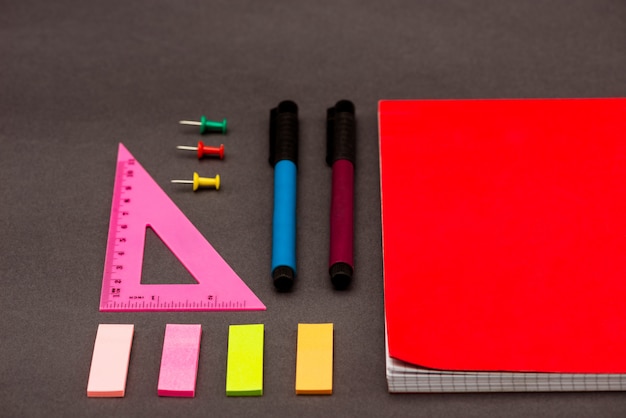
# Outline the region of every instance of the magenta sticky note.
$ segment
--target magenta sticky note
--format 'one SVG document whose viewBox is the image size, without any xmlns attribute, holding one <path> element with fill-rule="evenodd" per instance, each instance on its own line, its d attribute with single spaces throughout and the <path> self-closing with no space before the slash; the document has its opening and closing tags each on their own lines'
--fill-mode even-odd
<svg viewBox="0 0 626 418">
<path fill-rule="evenodd" d="M 194 397 L 195 393 L 201 334 L 201 325 L 197 324 L 167 324 L 166 326 L 158 385 L 158 396 L 185 397 Z"/>
</svg>

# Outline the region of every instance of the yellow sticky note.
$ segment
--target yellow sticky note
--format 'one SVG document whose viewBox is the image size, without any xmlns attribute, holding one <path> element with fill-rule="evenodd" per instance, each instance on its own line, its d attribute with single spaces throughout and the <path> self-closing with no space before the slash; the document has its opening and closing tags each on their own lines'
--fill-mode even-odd
<svg viewBox="0 0 626 418">
<path fill-rule="evenodd" d="M 230 325 L 229 330 L 226 387 L 226 392 L 227 396 L 259 396 L 263 395 L 263 361 L 264 339 L 264 324 L 251 324 L 249 325 Z"/>
<path fill-rule="evenodd" d="M 324 324 L 298 324 L 297 358 L 296 371 L 296 394 L 332 394 L 333 366 L 333 323 L 326 323 Z"/>
</svg>

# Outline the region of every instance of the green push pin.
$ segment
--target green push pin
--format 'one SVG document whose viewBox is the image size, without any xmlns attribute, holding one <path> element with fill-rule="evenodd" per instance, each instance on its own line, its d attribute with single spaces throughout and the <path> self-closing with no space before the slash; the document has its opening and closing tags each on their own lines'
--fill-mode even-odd
<svg viewBox="0 0 626 418">
<path fill-rule="evenodd" d="M 208 120 L 205 116 L 201 116 L 201 121 L 194 121 L 182 120 L 179 124 L 188 125 L 200 126 L 200 133 L 204 134 L 208 132 L 220 132 L 225 135 L 227 127 L 227 120 L 223 119 L 221 122 L 217 121 L 212 121 Z"/>
</svg>

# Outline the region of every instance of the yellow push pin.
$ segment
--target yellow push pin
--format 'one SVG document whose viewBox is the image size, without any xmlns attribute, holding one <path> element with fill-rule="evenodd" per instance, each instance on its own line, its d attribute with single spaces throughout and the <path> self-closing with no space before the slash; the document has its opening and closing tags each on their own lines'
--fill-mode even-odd
<svg viewBox="0 0 626 418">
<path fill-rule="evenodd" d="M 217 175 L 213 178 L 205 177 L 200 177 L 197 172 L 193 172 L 193 180 L 171 180 L 171 183 L 184 184 L 193 184 L 193 191 L 197 191 L 200 187 L 210 188 L 214 188 L 219 191 L 220 185 L 220 177 L 221 176 Z"/>
</svg>

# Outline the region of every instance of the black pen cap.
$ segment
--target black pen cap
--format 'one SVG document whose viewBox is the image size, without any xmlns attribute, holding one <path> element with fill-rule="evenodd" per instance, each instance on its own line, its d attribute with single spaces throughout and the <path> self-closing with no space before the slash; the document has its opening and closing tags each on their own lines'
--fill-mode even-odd
<svg viewBox="0 0 626 418">
<path fill-rule="evenodd" d="M 326 162 L 331 167 L 335 161 L 343 159 L 348 160 L 354 165 L 356 157 L 356 129 L 355 108 L 353 103 L 348 100 L 341 100 L 333 107 L 327 109 L 327 149 Z"/>
<path fill-rule="evenodd" d="M 270 150 L 269 163 L 273 166 L 278 162 L 282 160 L 288 160 L 293 161 L 297 166 L 298 152 L 298 134 L 299 130 L 298 121 L 298 107 L 295 102 L 289 100 L 280 102 L 276 108 L 271 109 L 270 116 Z"/>
</svg>

